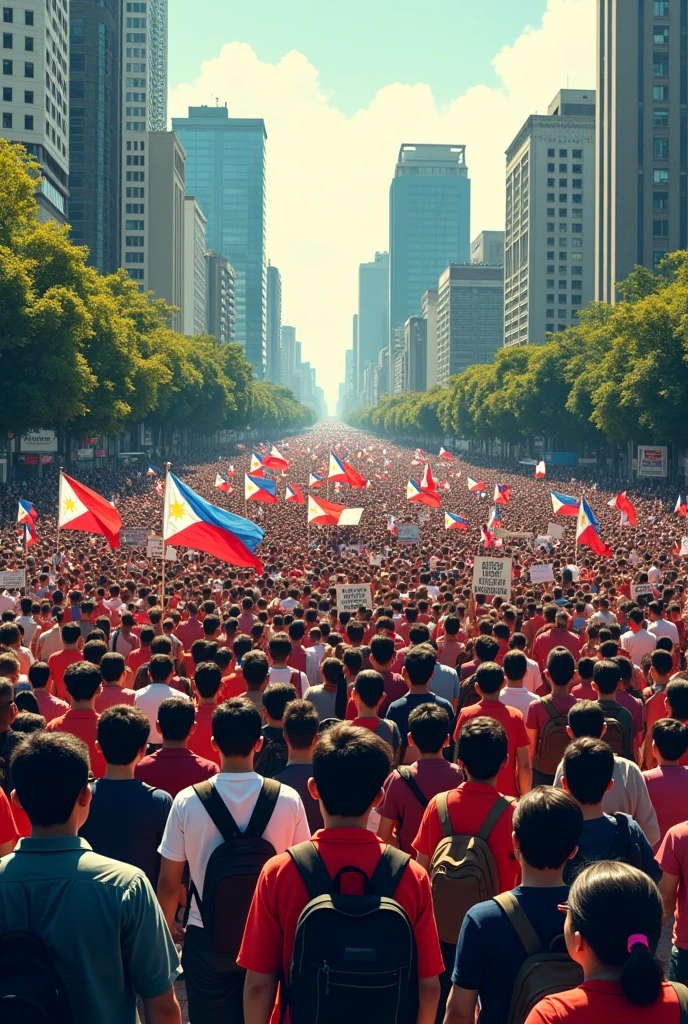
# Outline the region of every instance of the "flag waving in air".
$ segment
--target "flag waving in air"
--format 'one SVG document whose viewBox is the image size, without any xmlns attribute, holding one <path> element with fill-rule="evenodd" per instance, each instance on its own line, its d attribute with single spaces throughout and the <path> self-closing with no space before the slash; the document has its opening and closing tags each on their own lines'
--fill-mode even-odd
<svg viewBox="0 0 688 1024">
<path fill-rule="evenodd" d="M 437 491 L 428 491 L 423 489 L 419 481 L 410 479 L 407 484 L 407 500 L 424 504 L 430 507 L 440 507 L 441 503 L 441 497 Z"/>
<path fill-rule="evenodd" d="M 454 457 L 451 452 L 447 451 L 444 447 L 441 447 L 439 453 L 439 458 L 445 460 L 449 461 L 453 461 Z"/>
<path fill-rule="evenodd" d="M 546 465 L 544 461 L 540 461 L 535 467 L 535 479 L 544 479 L 546 476 Z"/>
<path fill-rule="evenodd" d="M 429 463 L 426 463 L 422 476 L 420 484 L 423 491 L 436 491 L 437 487 L 433 477 L 431 468 Z"/>
<path fill-rule="evenodd" d="M 635 508 L 627 496 L 627 491 L 617 494 L 616 498 L 609 501 L 608 506 L 617 508 L 625 515 L 629 525 L 633 527 L 637 526 L 637 517 Z"/>
<path fill-rule="evenodd" d="M 19 499 L 18 504 L 18 510 L 17 523 L 33 523 L 38 519 L 38 515 L 33 504 L 27 500 Z"/>
<path fill-rule="evenodd" d="M 215 488 L 226 493 L 231 493 L 232 489 L 230 484 L 227 478 L 220 473 L 216 473 Z"/>
<path fill-rule="evenodd" d="M 74 530 L 99 534 L 105 536 L 111 547 L 116 548 L 120 547 L 119 534 L 122 524 L 120 515 L 116 508 L 106 499 L 81 483 L 65 474 L 60 473 L 58 525 L 60 529 Z"/>
<path fill-rule="evenodd" d="M 356 489 L 361 489 L 365 488 L 366 481 L 364 477 L 356 471 L 353 467 L 338 456 L 334 450 L 331 450 L 330 455 L 328 475 L 329 479 L 335 481 L 349 484 Z"/>
<path fill-rule="evenodd" d="M 585 499 L 581 497 L 580 508 L 578 514 L 576 537 L 576 543 L 585 545 L 598 555 L 608 557 L 612 556 L 612 550 L 603 542 L 599 532 L 599 521 Z"/>
<path fill-rule="evenodd" d="M 551 500 L 554 513 L 567 516 L 577 516 L 579 511 L 579 502 L 576 497 L 567 495 L 552 491 L 550 491 Z"/>
<path fill-rule="evenodd" d="M 300 488 L 297 484 L 289 484 L 288 482 L 286 489 L 285 501 L 293 503 L 304 504 L 305 500 L 304 496 Z"/>
<path fill-rule="evenodd" d="M 311 472 L 309 475 L 309 487 L 313 488 L 322 487 L 324 486 L 324 481 L 322 477 L 318 475 Z"/>
<path fill-rule="evenodd" d="M 358 526 L 364 509 L 361 508 L 348 508 L 311 495 L 308 504 L 308 523 L 314 523 L 322 525 Z"/>
<path fill-rule="evenodd" d="M 487 525 L 488 530 L 504 528 L 495 504 L 491 509 Z"/>
<path fill-rule="evenodd" d="M 448 530 L 453 529 L 467 531 L 468 529 L 468 520 L 456 514 L 445 511 L 445 529 Z"/>
<path fill-rule="evenodd" d="M 484 492 L 486 488 L 484 482 L 480 481 L 468 476 L 467 479 L 467 486 L 469 491 L 474 492 Z"/>
<path fill-rule="evenodd" d="M 678 497 L 674 512 L 682 516 L 688 516 L 688 497 L 684 494 L 682 494 Z"/>
<path fill-rule="evenodd" d="M 493 500 L 496 504 L 507 504 L 511 498 L 511 487 L 507 484 L 496 483 L 494 491 Z"/>
<path fill-rule="evenodd" d="M 276 481 L 251 474 L 245 474 L 245 501 L 257 501 L 269 504 L 274 504 L 278 502 Z"/>
<path fill-rule="evenodd" d="M 150 465 L 148 468 L 146 476 L 156 476 L 158 475 L 159 471 L 158 467 L 154 466 L 155 465 Z"/>
<path fill-rule="evenodd" d="M 212 555 L 231 565 L 252 567 L 262 574 L 263 567 L 259 557 L 253 553 L 264 537 L 264 531 L 254 523 L 211 504 L 203 499 L 171 473 L 167 473 L 163 521 L 163 538 L 166 543 L 189 547 Z"/>
<path fill-rule="evenodd" d="M 260 454 L 252 450 L 249 474 L 256 476 L 262 477 L 264 468 L 265 468 L 264 457 Z"/>
<path fill-rule="evenodd" d="M 262 465 L 266 468 L 274 470 L 283 471 L 288 470 L 290 464 L 273 444 L 268 454 L 267 454 L 262 457 Z"/>
</svg>

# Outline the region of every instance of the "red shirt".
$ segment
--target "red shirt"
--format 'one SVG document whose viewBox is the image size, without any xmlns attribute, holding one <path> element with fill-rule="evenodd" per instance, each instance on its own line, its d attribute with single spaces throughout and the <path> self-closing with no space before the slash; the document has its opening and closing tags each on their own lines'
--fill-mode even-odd
<svg viewBox="0 0 688 1024">
<path fill-rule="evenodd" d="M 127 665 L 135 676 L 141 666 L 150 662 L 151 654 L 150 646 L 146 647 L 140 647 L 134 650 L 127 656 L 126 661 Z"/>
<path fill-rule="evenodd" d="M 384 683 L 384 690 L 385 696 L 383 701 L 378 710 L 378 717 L 384 718 L 389 707 L 392 702 L 399 699 L 408 693 L 408 688 L 401 676 L 390 671 L 382 672 Z M 347 705 L 346 716 L 346 720 L 351 721 L 357 717 L 356 705 L 350 696 Z"/>
<path fill-rule="evenodd" d="M 10 842 L 15 842 L 20 838 L 20 834 L 15 822 L 11 805 L 4 791 L 0 789 L 0 845 Z"/>
<path fill-rule="evenodd" d="M 246 683 L 241 668 L 237 668 L 233 673 L 223 679 L 217 702 L 221 703 L 233 697 L 241 696 L 247 691 Z"/>
<path fill-rule="evenodd" d="M 549 712 L 542 701 L 533 701 L 527 709 L 525 723 L 527 730 L 537 730 L 537 741 L 539 741 L 546 723 L 550 718 Z M 548 698 L 553 704 L 556 710 L 559 714 L 568 716 L 570 709 L 578 702 L 576 698 L 571 695 L 567 696 L 557 696 Z"/>
<path fill-rule="evenodd" d="M 497 788 L 481 783 L 465 782 L 448 793 L 447 806 L 454 835 L 477 835 L 500 794 Z M 512 837 L 512 818 L 516 804 L 514 800 L 510 808 L 503 813 L 494 827 L 488 840 L 488 845 L 494 856 L 498 870 L 500 891 L 508 891 L 518 884 L 520 877 L 520 867 L 514 856 Z M 421 823 L 413 844 L 418 853 L 431 857 L 443 837 L 443 832 L 437 808 L 437 798 L 433 797 L 423 815 Z"/>
<path fill-rule="evenodd" d="M 537 638 L 533 647 L 533 656 L 542 671 L 546 668 L 548 654 L 556 647 L 561 646 L 566 647 L 578 661 L 581 645 L 580 638 L 566 629 L 555 627 L 550 630 L 541 634 Z"/>
<path fill-rule="evenodd" d="M 237 962 L 242 968 L 263 974 L 288 976 L 289 966 L 297 922 L 302 911 L 310 900 L 306 888 L 288 852 L 270 859 L 262 870 L 252 902 Z M 419 979 L 436 977 L 444 971 L 433 910 L 428 874 L 411 860 L 403 873 L 394 897 L 409 915 L 417 943 Z M 342 867 L 358 866 L 368 877 L 372 876 L 385 846 L 370 830 L 361 828 L 320 829 L 312 838 L 332 879 Z M 342 892 L 355 894 L 363 892 L 362 879 L 354 873 L 348 873 L 342 877 Z M 274 1024 L 281 1018 L 277 1005 L 271 1017 Z"/>
<path fill-rule="evenodd" d="M 654 1024 L 679 1024 L 681 1015 L 676 992 L 668 983 L 663 983 L 659 999 L 649 1006 L 634 1005 L 623 995 L 620 982 L 594 979 L 586 982 L 575 989 L 545 997 L 531 1011 L 524 1024 L 621 1024 L 646 1024 L 650 1021 Z"/>
<path fill-rule="evenodd" d="M 196 618 L 190 618 L 185 622 L 180 622 L 173 632 L 183 645 L 186 650 L 190 650 L 192 643 L 197 640 L 205 638 L 202 623 Z"/>
<path fill-rule="evenodd" d="M 660 842 L 672 826 L 682 823 L 686 820 L 686 808 L 688 804 L 688 768 L 680 765 L 668 765 L 657 767 L 643 773 L 651 801 L 656 813 L 660 830 Z"/>
<path fill-rule="evenodd" d="M 68 700 L 68 694 L 64 682 L 64 672 L 70 665 L 83 660 L 83 655 L 79 650 L 73 649 L 64 649 L 51 654 L 48 661 L 54 692 L 57 697 L 64 700 Z"/>
<path fill-rule="evenodd" d="M 210 742 L 212 734 L 212 716 L 217 708 L 217 704 L 201 705 L 196 708 L 195 728 L 189 736 L 187 743 L 188 749 L 193 753 L 208 761 L 215 762 L 219 769 L 220 763 L 220 755 L 218 751 L 214 750 Z"/>
<path fill-rule="evenodd" d="M 72 708 L 63 715 L 52 720 L 47 726 L 47 731 L 62 731 L 71 733 L 86 743 L 89 749 L 90 764 L 92 773 L 98 778 L 102 777 L 106 770 L 106 763 L 102 753 L 96 749 L 95 744 L 97 737 L 97 723 L 100 716 L 92 709 L 76 710 Z"/>
<path fill-rule="evenodd" d="M 35 688 L 33 692 L 39 707 L 39 713 L 45 718 L 47 723 L 67 712 L 70 707 L 69 703 L 54 696 L 48 692 L 46 688 Z"/>
<path fill-rule="evenodd" d="M 574 686 L 570 692 L 572 696 L 579 700 L 597 701 L 598 697 L 597 692 L 593 689 L 592 680 L 582 681 Z"/>
<path fill-rule="evenodd" d="M 151 786 L 168 792 L 173 798 L 182 790 L 211 778 L 219 772 L 216 763 L 204 759 L 184 748 L 163 748 L 141 759 L 135 770 L 135 777 Z"/>
<path fill-rule="evenodd" d="M 482 699 L 479 703 L 461 710 L 454 733 L 454 739 L 457 740 L 462 726 L 471 719 L 483 716 L 492 717 L 503 725 L 507 734 L 508 748 L 506 766 L 500 770 L 497 780 L 497 790 L 507 796 L 518 796 L 516 781 L 516 749 L 529 746 L 529 742 L 521 712 L 499 701 Z"/>
<path fill-rule="evenodd" d="M 447 638 L 440 644 L 439 663 L 456 669 L 457 660 L 459 655 L 463 653 L 465 649 L 465 645 L 453 638 Z"/>
<path fill-rule="evenodd" d="M 398 822 L 398 834 L 400 849 L 413 855 L 413 842 L 417 834 L 423 817 L 424 809 L 407 784 L 397 771 L 392 771 L 385 782 L 383 802 L 377 808 L 380 816 Z M 443 758 L 416 761 L 409 767 L 409 771 L 428 801 L 439 793 L 452 790 L 462 782 L 462 772 L 458 766 L 450 763 Z M 376 719 L 357 719 L 354 724 L 363 725 L 369 722 L 376 726 Z"/>
<path fill-rule="evenodd" d="M 115 705 L 121 705 L 134 706 L 136 693 L 134 690 L 129 689 L 122 687 L 115 683 L 103 684 L 102 690 L 95 703 L 95 710 L 99 715 L 108 708 Z"/>
</svg>

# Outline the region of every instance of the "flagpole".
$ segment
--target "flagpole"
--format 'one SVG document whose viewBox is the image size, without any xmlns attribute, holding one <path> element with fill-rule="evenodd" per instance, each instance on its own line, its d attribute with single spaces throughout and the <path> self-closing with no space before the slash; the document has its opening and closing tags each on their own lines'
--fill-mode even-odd
<svg viewBox="0 0 688 1024">
<path fill-rule="evenodd" d="M 57 563 L 55 567 L 59 576 L 59 568 L 60 564 L 59 557 L 60 533 L 60 517 L 62 505 L 62 490 L 63 470 L 63 466 L 59 466 L 59 473 L 58 498 L 57 528 L 56 545 Z"/>
<path fill-rule="evenodd" d="M 165 575 L 166 563 L 165 552 L 166 544 L 165 539 L 166 525 L 163 521 L 162 530 L 162 570 L 161 593 L 161 601 L 160 605 L 164 613 L 165 603 Z M 165 493 L 166 495 L 167 483 L 167 477 L 172 463 L 168 462 L 165 465 Z"/>
<path fill-rule="evenodd" d="M 578 539 L 578 520 L 577 518 L 576 527 L 575 549 L 574 558 L 574 565 L 578 566 L 577 565 Z M 579 505 L 579 509 L 582 508 L 582 502 L 583 498 L 581 493 L 581 501 Z"/>
</svg>

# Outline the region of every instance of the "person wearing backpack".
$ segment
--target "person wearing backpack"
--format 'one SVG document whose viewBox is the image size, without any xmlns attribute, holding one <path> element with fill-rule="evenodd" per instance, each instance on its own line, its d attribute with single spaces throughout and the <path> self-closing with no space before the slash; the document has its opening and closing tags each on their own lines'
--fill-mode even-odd
<svg viewBox="0 0 688 1024">
<path fill-rule="evenodd" d="M 401 735 L 397 725 L 393 720 L 380 718 L 379 711 L 385 697 L 383 676 L 378 672 L 370 669 L 359 672 L 351 692 L 351 697 L 356 707 L 357 715 L 352 724 L 360 727 L 367 728 L 390 745 L 392 751 L 394 763 L 398 762 L 402 745 Z"/>
<path fill-rule="evenodd" d="M 514 853 L 511 833 L 515 800 L 500 795 L 497 787 L 498 777 L 508 759 L 508 742 L 505 728 L 492 718 L 482 716 L 473 718 L 462 727 L 458 741 L 458 760 L 468 779 L 456 788 L 433 797 L 425 810 L 418 833 L 413 842 L 419 864 L 429 872 L 436 918 L 446 970 L 441 979 L 443 1003 L 449 992 L 457 941 L 465 914 L 474 905 L 512 888 L 518 883 L 520 872 Z"/>
<path fill-rule="evenodd" d="M 474 646 L 474 660 L 461 666 L 459 696 L 457 704 L 457 712 L 480 702 L 480 694 L 476 691 L 475 682 L 477 669 L 481 664 L 494 662 L 499 652 L 499 643 L 490 635 L 481 635 L 476 640 Z"/>
<path fill-rule="evenodd" d="M 549 787 L 539 787 L 528 794 L 518 803 L 513 818 L 515 856 L 521 868 L 521 882 L 519 886 L 469 910 L 462 925 L 452 977 L 452 987 L 446 1009 L 445 1024 L 473 1023 L 478 998 L 480 1002 L 479 1024 L 522 1024 L 530 1009 L 546 993 L 569 988 L 582 980 L 582 973 L 566 954 L 560 905 L 566 902 L 569 890 L 563 881 L 564 866 L 575 853 L 583 824 L 582 812 L 570 796 Z M 494 956 L 496 949 L 499 953 L 499 983 L 495 985 Z"/>
<path fill-rule="evenodd" d="M 301 698 L 289 702 L 285 709 L 282 724 L 284 738 L 288 754 L 288 761 L 283 770 L 275 777 L 276 781 L 291 787 L 299 793 L 305 809 L 311 834 L 324 827 L 324 823 L 319 801 L 312 797 L 308 788 L 308 783 L 313 774 L 312 767 L 313 751 L 319 735 L 319 721 L 317 711 L 312 703 Z"/>
<path fill-rule="evenodd" d="M 212 716 L 213 741 L 221 753 L 221 772 L 209 780 L 181 791 L 174 800 L 159 850 L 162 858 L 157 894 L 166 919 L 174 935 L 179 936 L 175 918 L 184 865 L 188 861 L 191 884 L 183 958 L 190 1019 L 195 1024 L 241 1024 L 244 971 L 237 969 L 236 960 L 244 924 L 260 868 L 272 856 L 309 837 L 310 832 L 301 799 L 295 791 L 258 775 L 253 769 L 253 760 L 263 744 L 261 715 L 256 705 L 241 696 L 222 703 Z"/>
<path fill-rule="evenodd" d="M 308 784 L 312 795 L 320 800 L 325 826 L 312 841 L 271 859 L 260 874 L 237 963 L 247 970 L 244 1005 L 247 1023 L 269 1024 L 280 978 L 284 979 L 276 1018 L 295 1024 L 349 1024 L 355 1015 L 386 1024 L 433 1024 L 439 996 L 438 978 L 443 969 L 427 873 L 406 855 L 383 843 L 367 827 L 370 811 L 382 801 L 382 787 L 391 767 L 390 747 L 368 730 L 340 722 L 321 734 L 313 754 L 313 777 Z"/>
<path fill-rule="evenodd" d="M 443 753 L 449 743 L 450 728 L 448 715 L 444 709 L 434 704 L 421 704 L 410 713 L 408 743 L 419 755 L 413 764 L 399 767 L 390 773 L 384 787 L 384 798 L 379 808 L 380 820 L 378 835 L 383 841 L 397 845 L 401 850 L 415 855 L 412 844 L 418 832 L 425 809 L 433 796 L 456 788 L 462 782 L 462 774 L 458 766 L 445 760 Z"/>
<path fill-rule="evenodd" d="M 151 885 L 141 869 L 96 853 L 78 833 L 88 817 L 91 799 L 88 747 L 73 734 L 38 731 L 25 738 L 11 759 L 16 798 L 31 823 L 31 837 L 20 839 L 13 853 L 0 859 L 0 1018 L 4 1024 L 20 1024 L 41 1019 L 54 1024 L 137 1024 L 137 996 L 142 998 L 147 1024 L 181 1024 L 181 1013 L 173 988 L 180 971 L 178 955 Z"/>
<path fill-rule="evenodd" d="M 596 663 L 593 674 L 593 687 L 598 695 L 598 702 L 604 713 L 607 730 L 605 739 L 614 753 L 632 761 L 636 761 L 635 727 L 632 713 L 616 701 L 616 695 L 620 682 L 620 670 L 614 661 L 604 659 Z"/>
<path fill-rule="evenodd" d="M 525 722 L 530 744 L 530 751 L 533 762 L 533 785 L 553 785 L 557 768 L 570 741 L 567 731 L 568 715 L 576 703 L 576 698 L 569 693 L 576 673 L 576 664 L 573 656 L 567 648 L 558 647 L 549 652 L 544 676 L 551 688 L 551 693 L 529 708 L 525 717 Z"/>
<path fill-rule="evenodd" d="M 263 746 L 254 759 L 254 770 L 264 777 L 273 778 L 285 769 L 288 761 L 288 750 L 284 736 L 282 722 L 285 710 L 289 703 L 297 699 L 297 690 L 289 683 L 269 683 L 263 694 L 263 708 L 267 724 L 262 728 Z"/>
<path fill-rule="evenodd" d="M 652 848 L 638 824 L 627 814 L 616 812 L 613 816 L 605 814 L 602 807 L 604 795 L 613 787 L 614 756 L 607 742 L 585 737 L 571 743 L 564 754 L 563 765 L 563 787 L 582 808 L 584 822 L 577 855 L 567 865 L 564 878 L 569 884 L 586 865 L 601 860 L 619 860 L 639 868 L 657 883 L 661 877 L 662 871 L 654 857 Z"/>
<path fill-rule="evenodd" d="M 528 710 L 531 704 L 539 702 L 540 698 L 525 687 L 525 680 L 528 670 L 528 660 L 522 651 L 512 650 L 507 652 L 502 661 L 503 670 L 508 684 L 500 693 L 500 699 L 502 703 L 520 710 L 525 722 Z"/>
<path fill-rule="evenodd" d="M 451 733 L 453 733 L 455 721 L 454 711 L 450 702 L 430 691 L 430 684 L 437 661 L 437 651 L 428 644 L 421 644 L 409 649 L 404 659 L 403 678 L 408 688 L 407 694 L 392 703 L 387 710 L 387 718 L 397 724 L 401 738 L 402 744 L 401 763 L 410 763 L 415 753 L 408 748 L 409 716 L 415 708 L 425 703 L 431 703 L 442 708 L 448 714 Z M 451 746 L 444 753 L 451 760 Z"/>
</svg>

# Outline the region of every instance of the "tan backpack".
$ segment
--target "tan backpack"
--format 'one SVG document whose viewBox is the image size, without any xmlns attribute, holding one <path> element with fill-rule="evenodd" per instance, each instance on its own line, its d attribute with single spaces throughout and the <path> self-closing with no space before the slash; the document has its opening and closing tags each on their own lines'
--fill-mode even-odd
<svg viewBox="0 0 688 1024">
<path fill-rule="evenodd" d="M 493 898 L 500 890 L 497 864 L 488 843 L 489 836 L 502 815 L 511 805 L 509 800 L 500 795 L 496 800 L 477 835 L 454 835 L 447 805 L 448 792 L 438 794 L 436 806 L 443 832 L 443 836 L 434 852 L 428 869 L 430 878 L 436 922 L 440 939 L 453 945 L 457 943 L 463 920 L 467 911 L 477 904 Z"/>
</svg>

